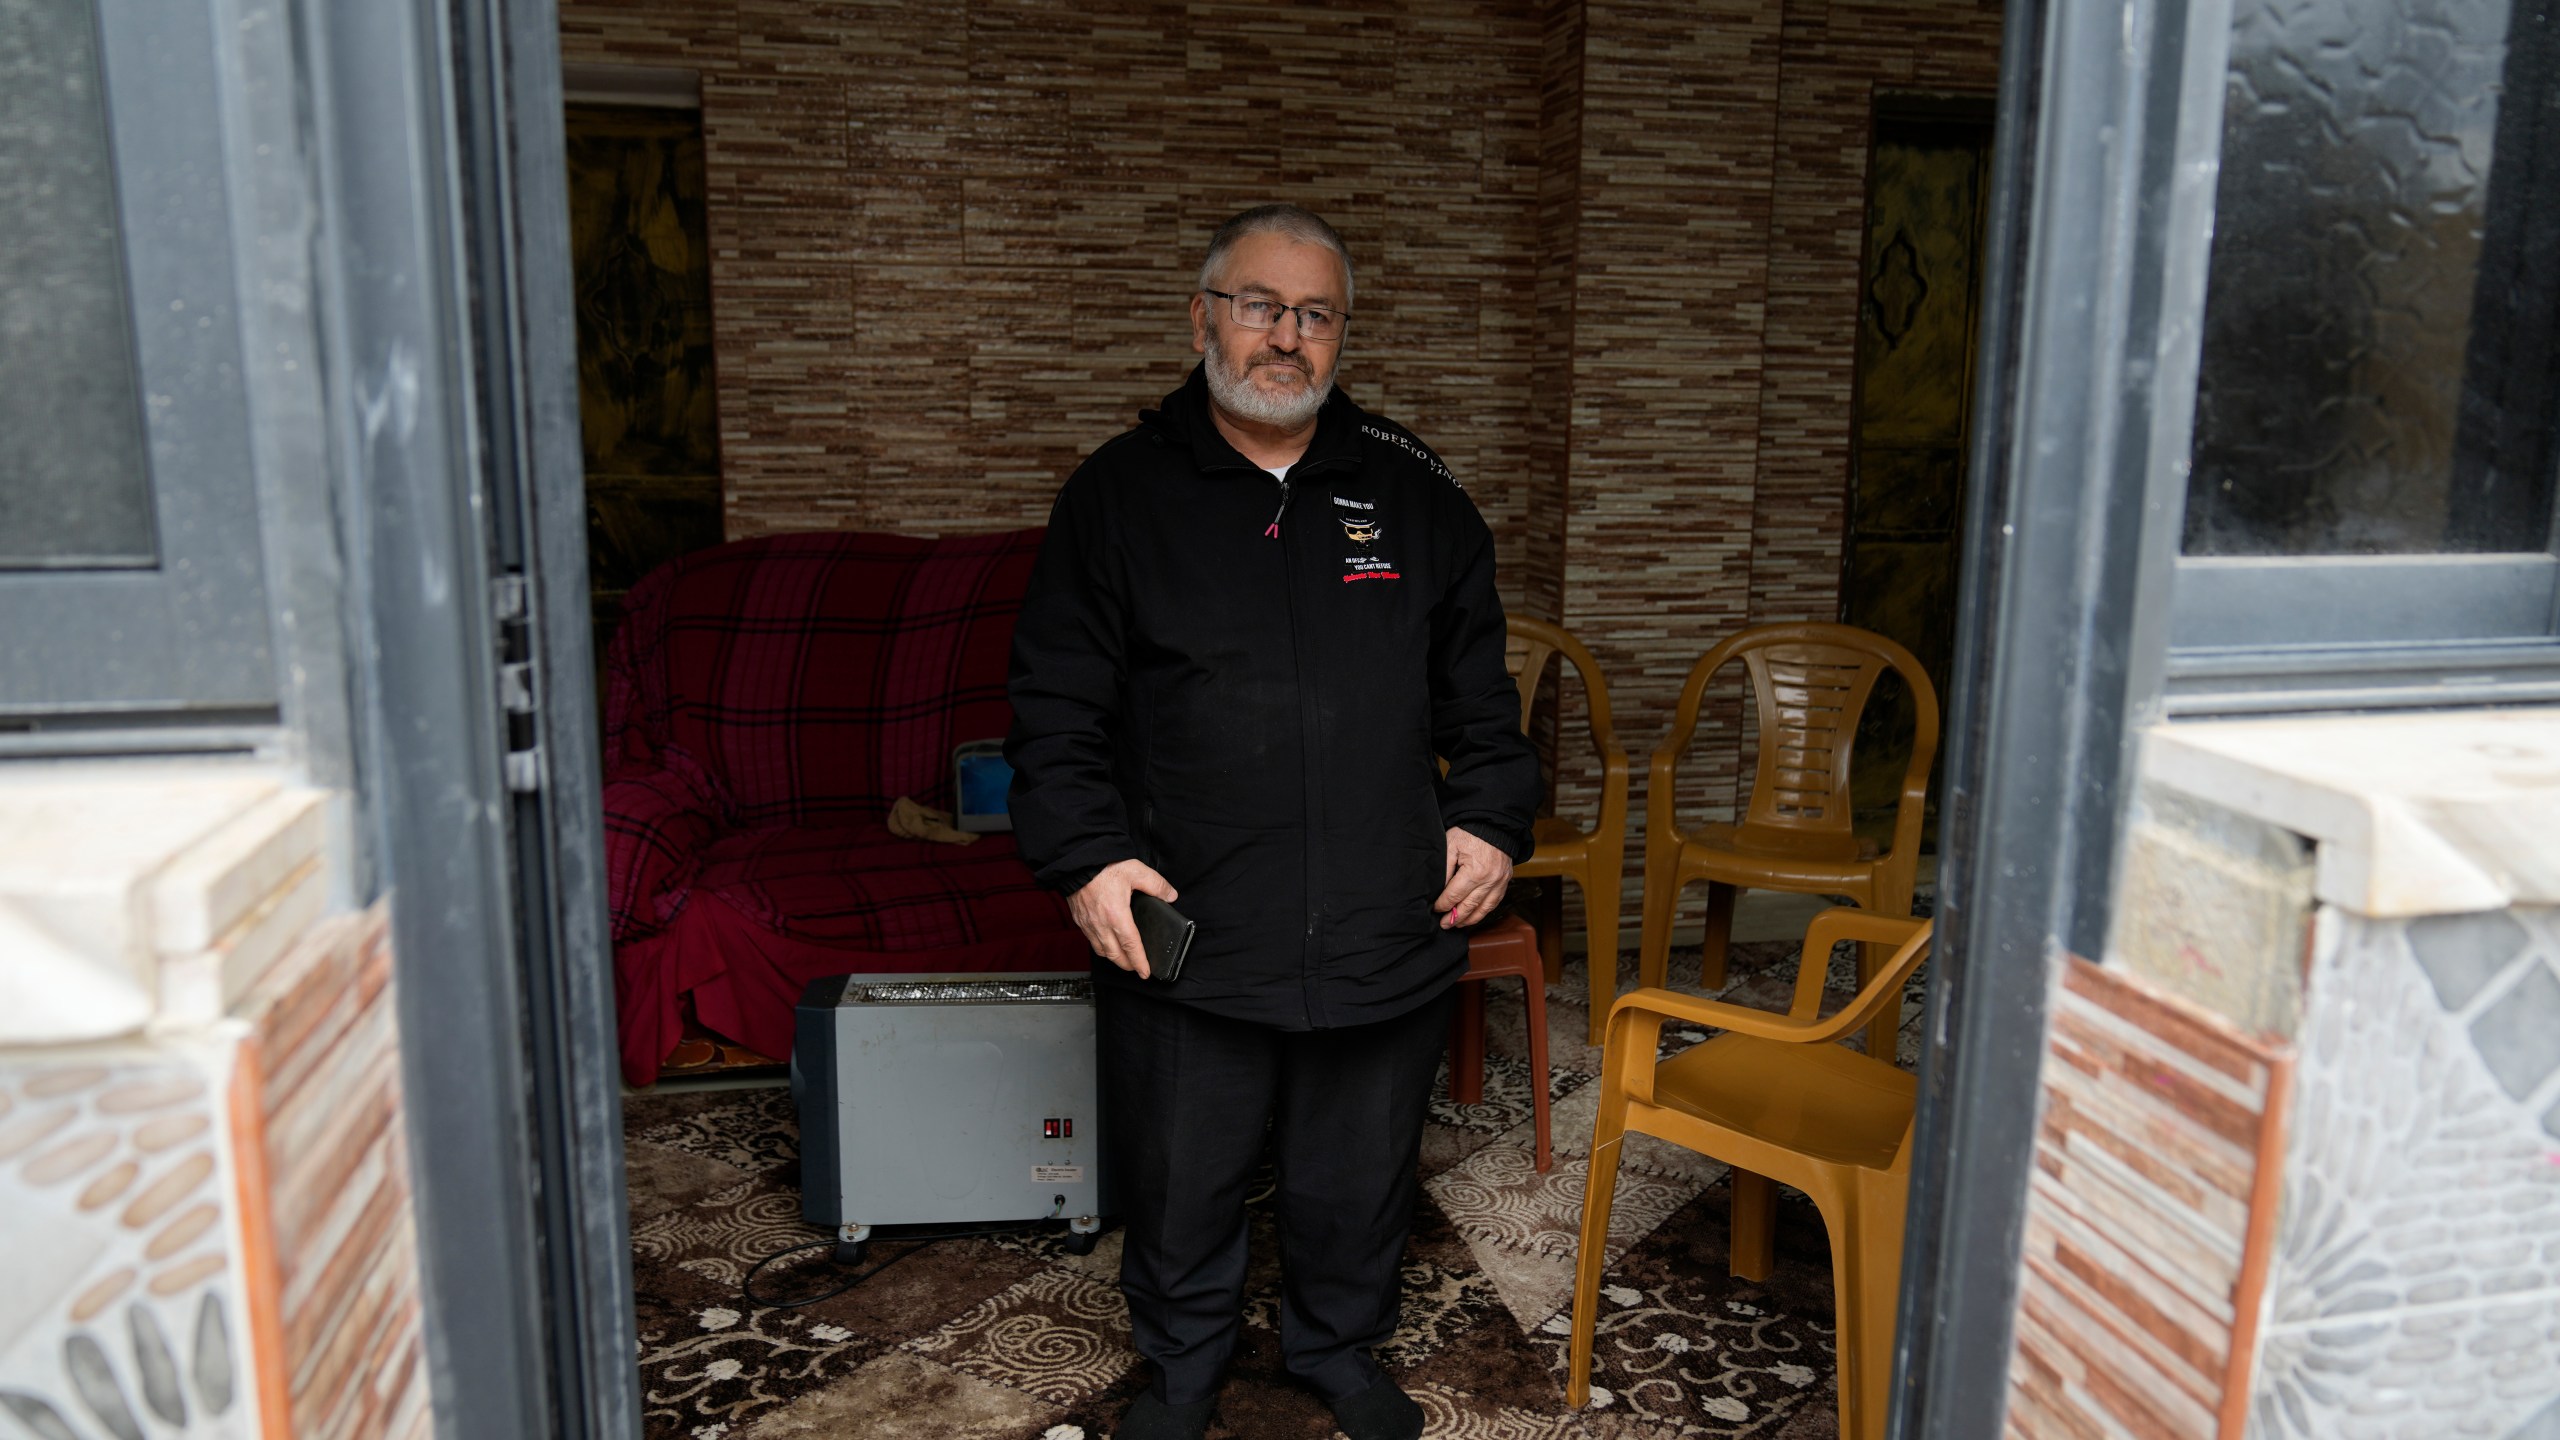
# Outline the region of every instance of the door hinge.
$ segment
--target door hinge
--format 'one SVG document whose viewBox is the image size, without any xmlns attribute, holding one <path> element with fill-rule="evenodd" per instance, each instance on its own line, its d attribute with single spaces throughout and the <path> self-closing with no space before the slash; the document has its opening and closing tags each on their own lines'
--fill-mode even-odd
<svg viewBox="0 0 2560 1440">
<path fill-rule="evenodd" d="M 538 680 L 534 659 L 529 582 L 522 574 L 501 574 L 493 580 L 492 604 L 498 645 L 497 687 L 506 739 L 502 773 L 507 790 L 516 793 L 534 793 L 544 788 L 545 762 L 540 740 Z"/>
</svg>

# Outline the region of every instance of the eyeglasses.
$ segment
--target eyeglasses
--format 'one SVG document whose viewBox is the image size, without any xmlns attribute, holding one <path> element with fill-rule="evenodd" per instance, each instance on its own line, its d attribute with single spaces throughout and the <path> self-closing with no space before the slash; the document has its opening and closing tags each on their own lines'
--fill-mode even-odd
<svg viewBox="0 0 2560 1440">
<path fill-rule="evenodd" d="M 1294 315 L 1300 338 L 1311 342 L 1330 343 L 1340 340 L 1347 327 L 1349 313 L 1318 306 L 1290 305 L 1265 297 L 1203 289 L 1203 293 L 1226 301 L 1231 315 L 1238 324 L 1250 329 L 1265 330 L 1276 327 L 1284 315 Z"/>
</svg>

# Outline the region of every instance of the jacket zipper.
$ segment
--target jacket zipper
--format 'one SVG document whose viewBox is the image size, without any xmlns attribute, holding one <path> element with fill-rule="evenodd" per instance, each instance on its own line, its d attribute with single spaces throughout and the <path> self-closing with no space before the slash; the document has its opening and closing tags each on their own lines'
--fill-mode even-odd
<svg viewBox="0 0 2560 1440">
<path fill-rule="evenodd" d="M 1264 533 L 1266 538 L 1281 538 L 1281 523 L 1288 509 L 1291 491 L 1288 479 L 1284 476 L 1276 476 L 1279 494 L 1278 507 Z"/>
<path fill-rule="evenodd" d="M 1311 688 L 1314 672 L 1307 662 L 1297 610 L 1295 551 L 1281 527 L 1290 495 L 1288 480 L 1279 478 L 1281 505 L 1265 534 L 1282 542 L 1284 608 L 1288 616 L 1293 662 L 1298 670 L 1301 720 L 1303 891 L 1307 908 L 1302 937 L 1301 994 L 1308 1025 L 1321 1027 L 1325 1022 L 1316 980 L 1321 885 L 1319 792 L 1315 782 L 1318 736 L 1316 699 Z"/>
</svg>

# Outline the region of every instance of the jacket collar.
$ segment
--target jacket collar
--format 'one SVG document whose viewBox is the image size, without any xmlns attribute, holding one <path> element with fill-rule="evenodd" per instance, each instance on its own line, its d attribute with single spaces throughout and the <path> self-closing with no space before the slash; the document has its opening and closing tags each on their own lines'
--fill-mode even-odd
<svg viewBox="0 0 2560 1440">
<path fill-rule="evenodd" d="M 1160 430 L 1189 447 L 1195 466 L 1203 472 L 1230 468 L 1267 474 L 1236 450 L 1215 425 L 1203 364 L 1196 363 L 1182 386 L 1167 395 L 1158 408 L 1140 411 L 1140 424 Z M 1358 439 L 1359 423 L 1365 412 L 1347 397 L 1338 382 L 1318 413 L 1317 427 L 1306 452 L 1291 469 L 1292 477 L 1312 469 L 1360 465 L 1364 455 Z"/>
</svg>

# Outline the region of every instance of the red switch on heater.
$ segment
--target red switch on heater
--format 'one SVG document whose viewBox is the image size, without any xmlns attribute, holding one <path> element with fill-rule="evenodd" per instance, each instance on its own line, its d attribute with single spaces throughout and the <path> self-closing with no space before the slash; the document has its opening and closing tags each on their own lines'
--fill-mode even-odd
<svg viewBox="0 0 2560 1440">
<path fill-rule="evenodd" d="M 1055 1118 L 1043 1120 L 1043 1138 L 1061 1138 L 1062 1121 Z"/>
<path fill-rule="evenodd" d="M 1073 1132 L 1073 1123 L 1071 1117 L 1061 1120 L 1061 1135 L 1066 1138 L 1072 1138 Z"/>
</svg>

